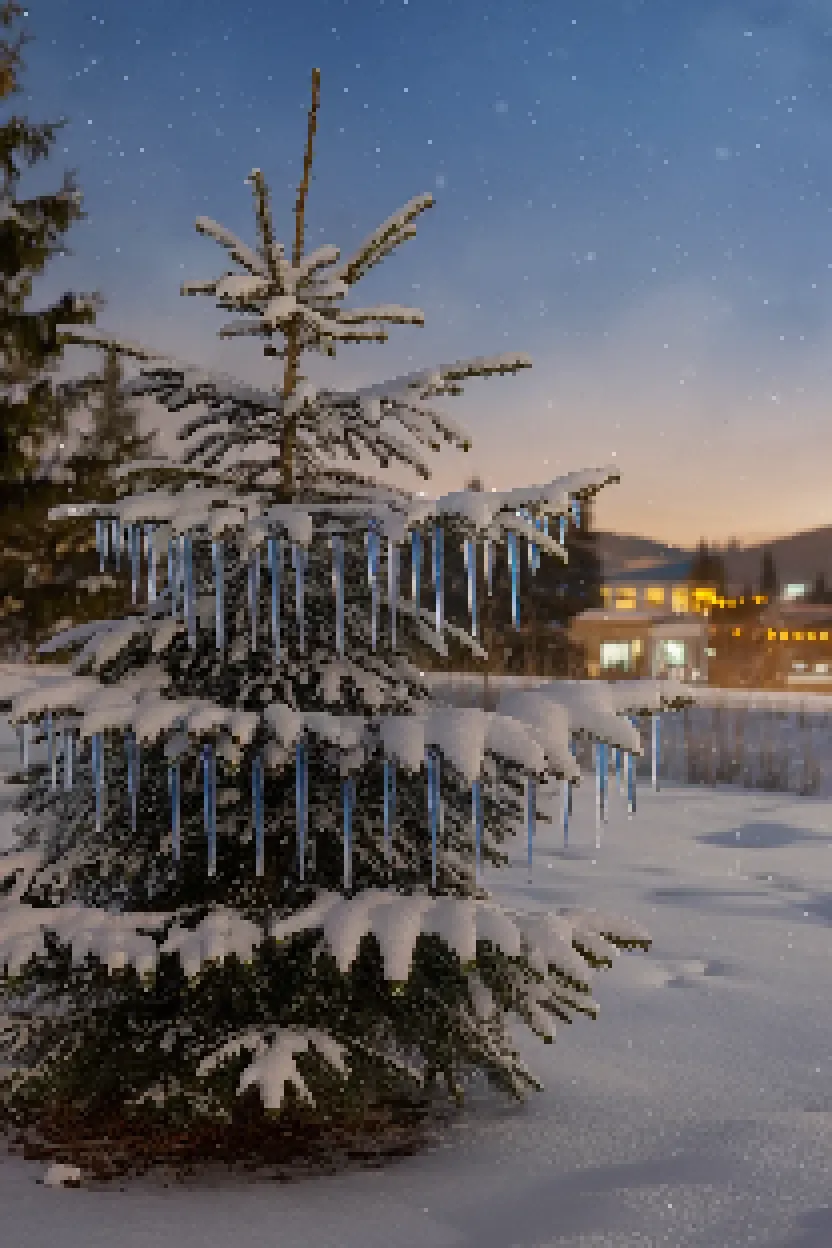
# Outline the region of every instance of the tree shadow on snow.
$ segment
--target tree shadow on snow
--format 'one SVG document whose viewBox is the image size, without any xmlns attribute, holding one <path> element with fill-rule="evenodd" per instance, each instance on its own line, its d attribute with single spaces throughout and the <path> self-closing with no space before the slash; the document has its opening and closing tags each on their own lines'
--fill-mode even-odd
<svg viewBox="0 0 832 1248">
<path fill-rule="evenodd" d="M 832 1208 L 827 1206 L 816 1209 L 801 1215 L 796 1220 L 797 1226 L 794 1232 L 786 1239 L 780 1242 L 778 1248 L 828 1248 L 832 1241 Z"/>
<path fill-rule="evenodd" d="M 696 843 L 732 849 L 779 849 L 801 844 L 817 843 L 819 839 L 818 835 L 801 828 L 791 827 L 780 822 L 755 821 L 742 823 L 732 828 L 698 837 Z"/>
</svg>

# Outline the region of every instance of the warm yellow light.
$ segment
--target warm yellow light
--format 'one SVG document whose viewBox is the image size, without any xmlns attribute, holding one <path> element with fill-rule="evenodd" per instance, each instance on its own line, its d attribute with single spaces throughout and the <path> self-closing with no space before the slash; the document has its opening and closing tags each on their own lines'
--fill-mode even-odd
<svg viewBox="0 0 832 1248">
<path fill-rule="evenodd" d="M 663 605 L 665 601 L 665 591 L 663 587 L 648 587 L 646 591 L 646 602 L 658 605 Z"/>
<path fill-rule="evenodd" d="M 732 635 L 738 638 L 741 634 L 741 630 L 739 627 L 735 627 L 732 631 Z"/>
<path fill-rule="evenodd" d="M 767 637 L 768 635 L 768 640 L 776 640 L 777 636 L 776 631 L 770 628 L 769 627 Z"/>
<path fill-rule="evenodd" d="M 801 632 L 794 632 L 793 635 L 793 640 L 798 641 L 804 641 L 804 634 Z"/>
<path fill-rule="evenodd" d="M 821 631 L 819 634 L 819 638 L 822 642 L 828 640 L 828 631 Z"/>
<path fill-rule="evenodd" d="M 779 637 L 781 641 L 787 641 L 789 636 L 788 631 L 780 631 Z"/>
<path fill-rule="evenodd" d="M 816 632 L 811 631 L 807 633 L 807 639 L 810 641 L 816 641 Z"/>
</svg>

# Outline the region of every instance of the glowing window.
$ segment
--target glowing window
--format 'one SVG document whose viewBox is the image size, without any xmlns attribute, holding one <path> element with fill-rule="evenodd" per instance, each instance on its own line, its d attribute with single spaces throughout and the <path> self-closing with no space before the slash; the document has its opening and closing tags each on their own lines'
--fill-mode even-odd
<svg viewBox="0 0 832 1248">
<path fill-rule="evenodd" d="M 815 664 L 815 671 L 820 674 L 827 674 L 830 669 L 830 664 L 827 662 L 819 662 Z"/>
<path fill-rule="evenodd" d="M 798 641 L 804 641 L 804 634 L 801 632 L 794 632 L 793 635 L 793 640 Z"/>
<path fill-rule="evenodd" d="M 819 640 L 824 641 L 828 640 L 828 631 L 821 631 L 819 634 Z"/>
<path fill-rule="evenodd" d="M 600 668 L 623 667 L 628 668 L 630 664 L 630 642 L 601 642 L 600 647 Z"/>
<path fill-rule="evenodd" d="M 619 609 L 632 609 L 636 607 L 637 593 L 636 588 L 627 588 L 619 587 L 616 591 L 616 607 Z"/>
<path fill-rule="evenodd" d="M 689 609 L 689 593 L 687 587 L 673 587 L 671 592 L 672 610 L 678 613 L 686 613 Z"/>
<path fill-rule="evenodd" d="M 646 591 L 646 602 L 656 605 L 663 605 L 665 601 L 665 589 L 662 587 L 648 587 Z"/>
<path fill-rule="evenodd" d="M 739 637 L 741 634 L 741 630 L 739 627 L 735 627 L 732 631 L 732 635 L 735 637 Z"/>
<path fill-rule="evenodd" d="M 659 645 L 659 660 L 668 666 L 684 666 L 686 661 L 685 657 L 686 647 L 684 642 L 672 640 L 662 640 Z"/>
<path fill-rule="evenodd" d="M 789 637 L 788 631 L 784 630 L 779 633 L 779 639 L 782 641 L 787 641 Z"/>
<path fill-rule="evenodd" d="M 642 652 L 642 643 L 641 639 L 634 639 L 631 643 L 631 649 L 633 657 L 639 656 Z"/>
<path fill-rule="evenodd" d="M 815 632 L 811 631 L 807 633 L 807 639 L 810 641 L 816 641 L 817 637 Z"/>
</svg>

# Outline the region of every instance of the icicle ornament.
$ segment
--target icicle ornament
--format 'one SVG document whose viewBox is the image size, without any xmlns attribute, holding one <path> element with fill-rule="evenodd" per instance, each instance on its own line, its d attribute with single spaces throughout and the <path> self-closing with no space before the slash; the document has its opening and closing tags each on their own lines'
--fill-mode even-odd
<svg viewBox="0 0 832 1248">
<path fill-rule="evenodd" d="M 116 570 L 120 570 L 120 561 L 122 537 L 120 521 L 116 517 L 111 524 L 111 532 L 112 544 Z"/>
<path fill-rule="evenodd" d="M 215 589 L 215 631 L 216 647 L 218 651 L 223 651 L 225 647 L 225 587 L 224 548 L 222 540 L 213 540 L 212 545 L 212 567 Z"/>
<path fill-rule="evenodd" d="M 216 875 L 217 848 L 216 801 L 216 768 L 214 751 L 211 745 L 207 744 L 202 749 L 204 826 L 207 838 L 208 856 L 208 874 L 211 878 Z"/>
<path fill-rule="evenodd" d="M 254 759 L 252 765 L 252 801 L 255 847 L 255 868 L 257 877 L 262 877 L 265 872 L 264 821 L 264 801 L 263 784 L 264 768 L 262 756 L 258 755 Z"/>
<path fill-rule="evenodd" d="M 652 782 L 654 793 L 659 791 L 660 742 L 660 715 L 657 710 L 652 717 Z"/>
<path fill-rule="evenodd" d="M 128 549 L 131 571 L 131 587 L 132 603 L 137 605 L 140 574 L 140 556 L 141 552 L 139 527 L 131 524 L 128 528 Z"/>
<path fill-rule="evenodd" d="M 305 585 L 305 569 L 306 553 L 305 548 L 297 543 L 292 543 L 292 562 L 295 572 L 296 617 L 299 633 L 299 648 L 301 653 L 305 653 L 305 626 L 304 607 Z"/>
<path fill-rule="evenodd" d="M 178 580 L 177 560 L 176 553 L 177 546 L 175 538 L 170 538 L 168 546 L 168 586 L 170 594 L 171 604 L 171 617 L 176 620 L 177 612 L 177 602 Z"/>
<path fill-rule="evenodd" d="M 102 574 L 105 569 L 104 527 L 104 522 L 99 518 L 95 520 L 96 543 L 96 550 L 99 556 L 99 570 Z"/>
<path fill-rule="evenodd" d="M 388 564 L 388 596 L 391 648 L 395 650 L 397 642 L 398 590 L 399 580 L 399 549 L 393 538 L 388 538 L 387 558 Z"/>
<path fill-rule="evenodd" d="M 519 574 L 519 564 L 516 533 L 510 532 L 507 537 L 509 566 L 510 567 L 511 585 L 512 620 L 514 630 L 519 629 L 520 625 Z"/>
<path fill-rule="evenodd" d="M 414 612 L 417 617 L 420 609 L 421 593 L 422 540 L 420 530 L 414 530 L 411 535 L 411 590 Z"/>
<path fill-rule="evenodd" d="M 526 814 L 527 836 L 527 867 L 529 883 L 532 879 L 533 857 L 533 845 L 536 821 L 536 779 L 532 776 L 527 776 L 526 783 Z"/>
<path fill-rule="evenodd" d="M 270 606 L 272 643 L 275 663 L 280 663 L 281 657 L 281 600 L 283 556 L 283 546 L 282 539 L 270 536 L 267 547 L 271 587 L 271 602 Z"/>
<path fill-rule="evenodd" d="M 476 638 L 478 633 L 477 589 L 476 574 L 476 545 L 473 539 L 467 539 L 464 546 L 464 556 L 467 585 L 468 608 L 471 621 L 471 635 Z"/>
<path fill-rule="evenodd" d="M 336 651 L 340 659 L 344 657 L 345 649 L 344 623 L 345 619 L 345 559 L 344 538 L 340 535 L 333 535 L 331 540 L 332 554 L 332 574 L 333 590 L 335 598 L 336 636 Z"/>
<path fill-rule="evenodd" d="M 157 551 L 155 537 L 155 526 L 151 524 L 146 527 L 146 544 L 148 575 L 148 604 L 155 604 L 157 597 Z"/>
<path fill-rule="evenodd" d="M 187 534 L 182 537 L 182 560 L 184 575 L 184 611 L 188 637 L 188 645 L 191 650 L 196 649 L 196 625 L 195 590 L 193 568 L 193 544 L 191 535 Z"/>
<path fill-rule="evenodd" d="M 53 791 L 57 789 L 57 751 L 56 747 L 53 712 L 49 711 L 46 716 L 47 734 L 47 761 L 50 774 L 50 784 Z"/>
<path fill-rule="evenodd" d="M 444 542 L 443 531 L 439 525 L 434 528 L 433 551 L 433 574 L 435 593 L 435 624 L 437 634 L 441 634 L 443 628 L 444 606 Z"/>
<path fill-rule="evenodd" d="M 260 554 L 259 549 L 255 549 L 249 554 L 248 573 L 248 606 L 250 622 L 250 633 L 251 651 L 257 651 L 257 633 L 260 575 Z"/>
</svg>

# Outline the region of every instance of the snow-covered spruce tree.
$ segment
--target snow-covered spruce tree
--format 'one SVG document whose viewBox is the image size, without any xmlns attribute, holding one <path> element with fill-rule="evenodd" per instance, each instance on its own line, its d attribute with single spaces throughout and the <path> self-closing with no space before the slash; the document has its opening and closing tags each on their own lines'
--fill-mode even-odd
<svg viewBox="0 0 832 1248">
<path fill-rule="evenodd" d="M 0 428 L 0 650 L 13 649 L 49 633 L 61 616 L 53 589 L 62 561 L 61 538 L 68 534 L 77 545 L 78 535 L 71 523 L 63 526 L 67 534 L 45 524 L 49 508 L 71 496 L 66 483 L 55 477 L 48 462 L 53 443 L 66 431 L 71 403 L 53 377 L 62 353 L 59 335 L 60 326 L 92 322 L 97 298 L 67 293 L 53 303 L 32 305 L 34 286 L 53 258 L 65 252 L 67 233 L 84 215 L 74 178 L 66 173 L 57 191 L 23 196 L 26 169 L 48 160 L 62 123 L 35 124 L 17 112 L 10 112 L 0 122 Z M 5 104 L 21 93 L 22 50 L 28 36 L 15 32 L 25 10 L 13 0 L 0 4 L 0 98 Z"/>
<path fill-rule="evenodd" d="M 550 1040 L 556 1020 L 595 1012 L 591 980 L 614 946 L 649 946 L 641 928 L 587 910 L 567 915 L 512 913 L 489 899 L 483 873 L 506 862 L 505 843 L 520 829 L 531 870 L 536 802 L 543 785 L 579 779 L 569 740 L 581 734 L 632 753 L 641 750 L 638 733 L 622 712 L 649 712 L 684 696 L 680 687 L 554 685 L 505 695 L 496 713 L 437 705 L 409 656 L 417 642 L 445 654 L 449 637 L 479 654 L 476 605 L 487 591 L 493 559 L 511 555 L 518 611 L 521 549 L 563 555 L 542 518 L 567 515 L 616 475 L 603 469 L 501 494 L 466 491 L 427 501 L 377 483 L 347 460 L 406 463 L 427 477 L 426 451 L 467 439 L 429 400 L 461 391 L 464 380 L 528 366 L 522 355 L 471 360 L 347 392 L 312 388 L 298 372 L 304 350 L 384 337 L 384 322 L 420 323 L 421 313 L 396 306 L 349 310 L 342 303 L 354 283 L 412 233 L 432 198 L 421 195 L 387 220 L 345 263 L 331 246 L 303 253 L 303 224 L 317 110 L 317 74 L 291 257 L 276 240 L 265 180 L 252 173 L 259 246 L 251 248 L 209 219 L 196 222 L 245 271 L 182 287 L 185 293 L 209 293 L 244 316 L 220 333 L 259 333 L 285 364 L 281 389 L 258 389 L 120 342 L 118 349 L 145 362 L 130 392 L 154 395 L 167 409 L 201 408 L 180 433 L 200 481 L 74 509 L 95 519 L 103 550 L 111 533 L 141 582 L 140 605 L 130 616 L 61 633 L 46 648 L 70 654 L 68 667 L 21 670 L 10 708 L 30 756 L 19 849 L 0 859 L 0 964 L 6 968 L 6 1107 L 41 1128 L 112 1134 L 139 1117 L 146 1156 L 167 1156 L 172 1122 L 180 1150 L 193 1140 L 206 1157 L 249 1149 L 288 1122 L 297 1149 L 309 1129 L 370 1121 L 379 1110 L 419 1104 L 440 1085 L 458 1099 L 466 1075 L 476 1071 L 517 1097 L 536 1082 L 510 1042 L 512 1016 Z M 443 616 L 443 525 L 452 519 L 467 545 L 470 617 L 452 624 Z M 252 1135 L 236 1136 L 241 1104 L 256 1115 Z M 159 466 L 136 463 L 134 485 Z"/>
</svg>

